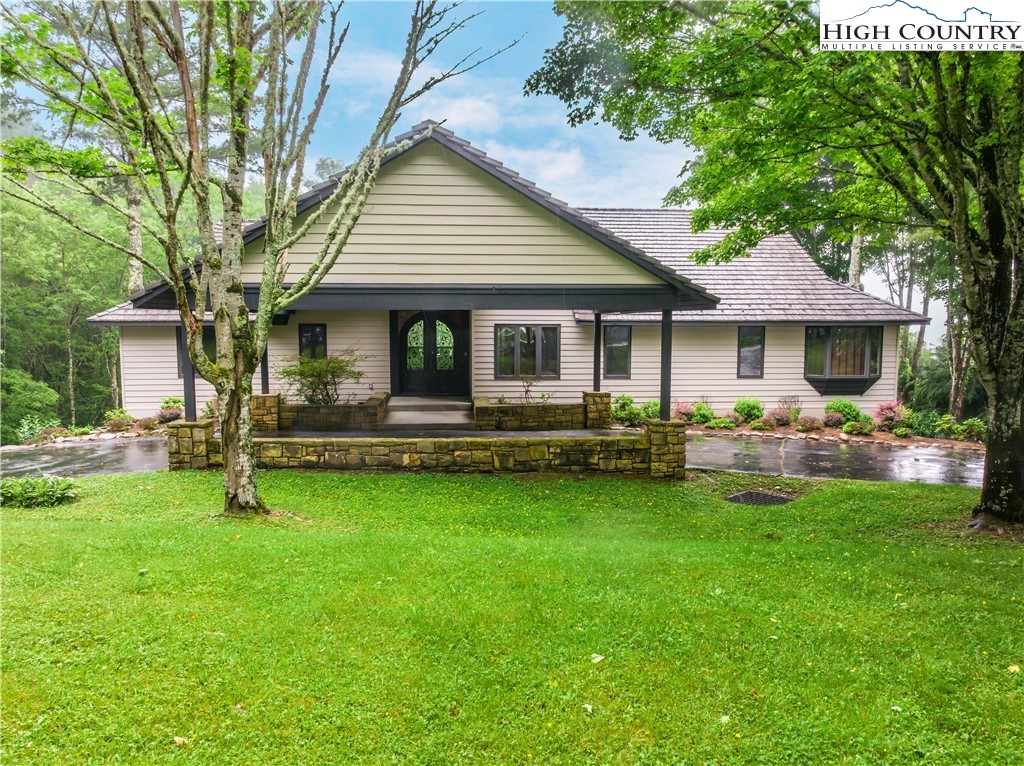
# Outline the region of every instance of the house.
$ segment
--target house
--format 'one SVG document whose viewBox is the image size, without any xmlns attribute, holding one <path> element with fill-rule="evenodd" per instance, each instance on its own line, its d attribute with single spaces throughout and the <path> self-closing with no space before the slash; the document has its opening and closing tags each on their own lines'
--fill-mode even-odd
<svg viewBox="0 0 1024 766">
<path fill-rule="evenodd" d="M 553 402 L 578 401 L 582 390 L 601 390 L 661 402 L 664 414 L 672 402 L 708 399 L 716 410 L 728 411 L 739 396 L 757 397 L 770 407 L 783 396 L 799 396 L 807 413 L 820 415 L 827 400 L 841 394 L 868 408 L 896 397 L 899 326 L 926 323 L 927 318 L 828 279 L 791 235 L 771 237 L 731 264 L 701 266 L 688 255 L 723 236 L 723 232 L 691 233 L 689 212 L 678 209 L 575 209 L 556 199 L 439 125 L 425 132 L 426 122 L 401 138 L 411 145 L 385 163 L 363 214 L 336 266 L 316 290 L 276 320 L 255 387 L 265 393 L 282 388 L 277 371 L 291 356 L 354 348 L 367 357 L 364 377 L 352 390 L 360 398 L 385 390 L 393 395 L 520 398 L 524 374 L 536 378 L 533 394 L 547 394 Z M 186 396 L 188 411 L 212 397 L 212 387 L 195 377 L 182 343 L 177 312 L 168 286 L 155 283 L 122 304 L 90 318 L 93 323 L 120 327 L 123 406 L 135 416 L 153 415 L 166 395 Z M 262 225 L 257 221 L 246 226 L 244 276 L 254 295 L 260 272 Z M 288 253 L 292 271 L 299 272 L 316 251 L 326 225 L 318 224 Z M 335 187 L 332 180 L 303 195 L 299 210 L 314 213 Z"/>
</svg>

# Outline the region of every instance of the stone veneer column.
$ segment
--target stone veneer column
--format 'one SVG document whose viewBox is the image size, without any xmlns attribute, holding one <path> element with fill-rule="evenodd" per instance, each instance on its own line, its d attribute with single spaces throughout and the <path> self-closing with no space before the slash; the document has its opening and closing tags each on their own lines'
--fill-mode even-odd
<svg viewBox="0 0 1024 766">
<path fill-rule="evenodd" d="M 583 400 L 586 410 L 586 416 L 585 427 L 589 429 L 606 429 L 611 427 L 611 392 L 583 392 Z"/>
<path fill-rule="evenodd" d="M 209 446 L 214 440 L 214 422 L 211 418 L 193 422 L 180 420 L 167 424 L 167 441 L 169 470 L 208 469 L 211 463 Z"/>
<path fill-rule="evenodd" d="M 649 437 L 651 453 L 650 474 L 652 478 L 662 478 L 681 479 L 685 477 L 686 424 L 682 421 L 648 420 L 645 425 L 645 430 Z"/>
<path fill-rule="evenodd" d="M 252 397 L 252 412 L 253 430 L 274 432 L 279 430 L 280 394 L 259 395 L 255 394 Z"/>
</svg>

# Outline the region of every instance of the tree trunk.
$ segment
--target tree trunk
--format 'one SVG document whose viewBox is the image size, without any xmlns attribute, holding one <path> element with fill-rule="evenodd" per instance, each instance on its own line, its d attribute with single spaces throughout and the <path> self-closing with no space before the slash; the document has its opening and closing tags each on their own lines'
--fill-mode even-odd
<svg viewBox="0 0 1024 766">
<path fill-rule="evenodd" d="M 65 323 L 66 335 L 67 382 L 69 401 L 69 421 L 72 428 L 76 427 L 76 412 L 75 379 L 74 360 L 72 343 L 73 339 L 72 330 L 72 325 L 70 319 Z"/>
<path fill-rule="evenodd" d="M 224 472 L 223 484 L 225 492 L 224 513 L 241 515 L 268 513 L 268 508 L 259 495 L 256 480 L 256 470 L 253 446 L 251 411 L 252 376 L 243 374 L 224 386 L 218 386 L 218 409 L 220 418 Z"/>
<path fill-rule="evenodd" d="M 981 499 L 974 511 L 980 526 L 990 516 L 1009 522 L 1024 523 L 1024 398 L 1019 391 L 1005 396 L 1001 391 L 989 392 L 989 414 L 986 447 L 985 472 Z"/>
<path fill-rule="evenodd" d="M 862 271 L 862 252 L 864 243 L 864 239 L 863 235 L 857 234 L 852 239 L 850 254 L 849 279 L 849 285 L 859 290 L 863 290 L 861 275 Z"/>
<path fill-rule="evenodd" d="M 910 368 L 912 376 L 916 379 L 920 359 L 925 342 L 926 325 L 921 325 L 918 330 L 917 336 L 912 355 Z M 921 313 L 925 316 L 929 316 L 930 300 L 930 295 L 933 285 L 932 272 L 930 269 L 923 289 L 922 298 L 922 306 Z"/>
<path fill-rule="evenodd" d="M 126 199 L 128 210 L 132 215 L 127 219 L 128 243 L 129 249 L 138 256 L 142 256 L 143 246 L 143 234 L 141 222 L 142 208 L 141 194 L 137 178 L 129 175 L 126 179 L 127 188 L 126 193 Z M 130 295 L 141 291 L 144 286 L 143 262 L 137 257 L 128 257 L 128 291 Z"/>
</svg>

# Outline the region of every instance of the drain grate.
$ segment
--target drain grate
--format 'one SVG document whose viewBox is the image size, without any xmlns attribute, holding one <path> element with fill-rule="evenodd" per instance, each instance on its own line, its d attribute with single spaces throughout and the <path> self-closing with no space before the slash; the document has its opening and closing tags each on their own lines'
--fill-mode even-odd
<svg viewBox="0 0 1024 766">
<path fill-rule="evenodd" d="M 727 501 L 741 504 L 762 505 L 779 505 L 791 502 L 793 498 L 787 496 L 757 491 L 749 490 L 727 497 Z"/>
</svg>

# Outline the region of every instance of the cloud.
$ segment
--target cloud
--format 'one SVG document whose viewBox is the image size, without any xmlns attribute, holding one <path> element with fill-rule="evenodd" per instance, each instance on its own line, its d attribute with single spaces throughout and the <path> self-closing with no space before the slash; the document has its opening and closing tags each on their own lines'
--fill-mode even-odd
<svg viewBox="0 0 1024 766">
<path fill-rule="evenodd" d="M 552 189 L 561 187 L 570 188 L 585 180 L 585 162 L 581 147 L 552 144 L 546 147 L 530 148 L 523 148 L 501 143 L 497 141 L 484 141 L 481 146 L 490 156 L 544 189 L 558 196 Z"/>
<path fill-rule="evenodd" d="M 415 122 L 425 119 L 447 120 L 446 127 L 457 133 L 465 132 L 492 133 L 499 131 L 503 126 L 503 110 L 494 97 L 486 96 L 445 97 L 431 91 L 408 108 L 407 112 L 419 115 Z"/>
</svg>

